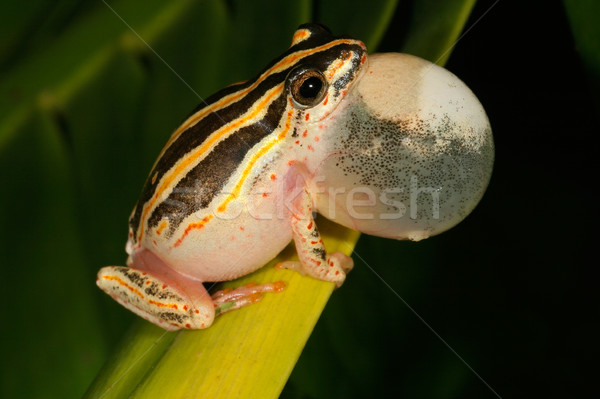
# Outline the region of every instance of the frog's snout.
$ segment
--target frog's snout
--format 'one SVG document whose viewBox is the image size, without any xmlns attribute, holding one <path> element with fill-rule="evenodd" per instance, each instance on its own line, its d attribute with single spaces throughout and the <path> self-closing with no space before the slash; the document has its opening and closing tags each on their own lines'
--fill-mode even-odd
<svg viewBox="0 0 600 399">
<path fill-rule="evenodd" d="M 318 204 L 320 212 L 342 224 L 365 232 L 398 239 L 422 239 L 449 229 L 466 217 L 474 208 L 482 197 L 491 176 L 494 156 L 493 139 L 488 119 L 482 106 L 468 87 L 454 75 L 445 69 L 420 58 L 404 54 L 391 53 L 370 55 L 367 70 L 350 94 L 342 111 L 327 127 L 335 132 L 331 145 L 331 155 L 322 166 L 327 186 L 344 187 L 345 193 L 338 189 L 333 203 L 330 197 L 322 196 Z"/>
</svg>

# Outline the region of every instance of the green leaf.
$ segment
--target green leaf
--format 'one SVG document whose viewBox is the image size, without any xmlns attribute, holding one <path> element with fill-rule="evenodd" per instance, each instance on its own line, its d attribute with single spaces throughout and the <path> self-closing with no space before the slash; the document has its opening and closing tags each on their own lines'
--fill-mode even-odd
<svg viewBox="0 0 600 399">
<path fill-rule="evenodd" d="M 274 398 L 278 397 L 325 305 L 334 288 L 333 284 L 306 277 L 290 270 L 277 270 L 273 268 L 276 262 L 292 258 L 294 250 L 291 246 L 284 254 L 255 273 L 225 285 L 234 287 L 250 282 L 264 283 L 282 280 L 286 282 L 287 288 L 281 293 L 268 295 L 258 304 L 219 317 L 209 329 L 201 331 L 187 331 L 179 333 L 173 344 L 143 382 L 135 391 L 134 398 L 164 397 L 177 398 L 188 397 L 192 392 L 208 397 L 245 397 Z M 349 253 L 359 234 L 332 224 L 326 228 L 325 243 L 330 250 Z M 177 380 L 175 385 L 165 382 Z"/>
<path fill-rule="evenodd" d="M 442 2 L 433 0 L 419 0 L 414 2 L 408 30 L 402 51 L 411 54 L 418 56 L 443 66 L 448 58 L 468 18 L 476 0 L 447 0 Z"/>
<path fill-rule="evenodd" d="M 325 23 L 334 33 L 338 33 L 342 32 L 350 35 L 363 41 L 371 52 L 375 49 L 382 38 L 393 16 L 398 0 L 391 0 L 371 1 L 367 2 L 363 0 L 330 0 L 317 3 L 318 20 Z"/>
<path fill-rule="evenodd" d="M 41 93 L 50 92 L 57 106 L 62 107 L 72 101 L 75 95 L 80 94 L 87 84 L 95 79 L 121 46 L 127 46 L 131 31 L 108 7 L 102 7 L 92 14 L 83 16 L 79 23 L 44 50 L 27 58 L 23 63 L 3 74 L 0 83 L 0 148 L 8 142 L 28 120 L 35 108 L 36 99 Z M 181 1 L 165 3 L 157 0 L 144 2 L 144 7 L 138 7 L 135 2 L 120 2 L 124 6 L 118 9 L 121 17 L 127 20 L 129 25 L 145 36 L 147 41 L 152 42 L 164 29 L 177 22 L 177 18 L 193 3 L 186 1 Z"/>
<path fill-rule="evenodd" d="M 268 294 L 259 304 L 238 310 L 218 318 L 209 329 L 168 333 L 139 319 L 133 331 L 125 338 L 116 354 L 106 365 L 88 392 L 85 398 L 116 398 L 130 395 L 135 398 L 163 397 L 176 398 L 188 397 L 192 392 L 211 397 L 278 397 L 300 353 L 334 288 L 333 284 L 302 276 L 297 272 L 286 270 L 277 270 L 272 266 L 281 261 L 295 258 L 294 249 L 292 244 L 275 259 L 262 269 L 240 279 L 223 284 L 227 287 L 236 287 L 250 282 L 263 283 L 284 280 L 287 286 L 283 293 Z M 327 221 L 320 221 L 324 240 L 329 250 L 350 253 L 359 234 Z"/>
<path fill-rule="evenodd" d="M 161 358 L 176 337 L 176 333 L 169 333 L 152 324 L 139 320 L 133 324 L 128 332 L 122 339 L 122 343 L 119 348 L 114 350 L 112 355 L 103 369 L 96 377 L 93 383 L 89 388 L 85 396 L 89 398 L 101 398 L 105 399 L 129 397 L 132 392 Z"/>
<path fill-rule="evenodd" d="M 93 295 L 89 287 L 94 275 L 87 271 L 76 219 L 74 213 L 74 188 L 72 182 L 72 167 L 64 140 L 56 126 L 56 122 L 43 99 L 9 147 L 0 151 L 0 180 L 2 187 L 0 198 L 0 262 L 3 274 L 3 299 L 0 304 L 4 319 L 0 326 L 2 353 L 2 372 L 0 376 L 1 397 L 75 397 L 82 392 L 105 356 L 105 347 L 101 338 L 101 325 L 96 317 Z M 70 384 L 57 383 L 55 374 L 51 370 L 69 373 Z M 27 383 L 23 376 L 35 376 L 35 383 Z"/>
<path fill-rule="evenodd" d="M 600 78 L 600 26 L 597 21 L 600 14 L 600 3 L 593 0 L 563 0 L 564 4 L 579 54 L 587 71 L 589 78 L 593 86 L 591 92 L 595 94 L 597 104 L 600 105 Z"/>
</svg>

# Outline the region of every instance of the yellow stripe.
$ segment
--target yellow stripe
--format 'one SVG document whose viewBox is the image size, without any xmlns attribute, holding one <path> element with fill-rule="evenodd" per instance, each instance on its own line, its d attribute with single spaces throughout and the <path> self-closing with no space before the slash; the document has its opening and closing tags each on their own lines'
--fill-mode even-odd
<svg viewBox="0 0 600 399">
<path fill-rule="evenodd" d="M 140 221 L 141 225 L 138 234 L 138 243 L 142 239 L 144 231 L 144 225 L 147 216 L 163 192 L 172 186 L 174 180 L 190 165 L 197 160 L 210 149 L 214 146 L 216 142 L 229 133 L 233 133 L 247 122 L 252 120 L 264 110 L 268 108 L 268 106 L 283 90 L 284 84 L 282 83 L 272 89 L 251 111 L 242 117 L 235 120 L 226 125 L 212 135 L 198 148 L 189 155 L 180 161 L 174 171 L 163 177 L 151 200 L 145 203 Z"/>
<path fill-rule="evenodd" d="M 252 85 L 245 89 L 231 94 L 225 97 L 213 104 L 200 110 L 196 113 L 192 115 L 177 128 L 168 141 L 157 159 L 160 159 L 166 150 L 181 134 L 184 131 L 195 124 L 202 119 L 208 114 L 216 111 L 229 105 L 247 94 L 254 89 L 271 74 L 279 72 L 286 69 L 292 64 L 296 63 L 300 59 L 318 52 L 324 51 L 339 44 L 350 44 L 359 42 L 355 40 L 347 39 L 340 39 L 318 47 L 297 52 L 289 55 L 263 73 Z"/>
<path fill-rule="evenodd" d="M 229 202 L 238 196 L 242 186 L 257 161 L 263 156 L 276 144 L 286 136 L 290 128 L 291 124 L 290 122 L 294 112 L 294 110 L 290 109 L 287 114 L 287 118 L 284 130 L 276 137 L 271 140 L 256 152 L 248 162 L 246 167 L 243 171 L 239 180 L 233 190 L 224 201 L 217 209 L 218 212 L 224 212 Z"/>
<path fill-rule="evenodd" d="M 167 227 L 168 224 L 167 221 L 163 220 L 159 227 L 156 231 L 156 234 L 159 235 L 161 234 L 163 230 Z"/>
<path fill-rule="evenodd" d="M 238 195 L 244 182 L 247 178 L 256 162 L 274 146 L 278 142 L 285 138 L 290 129 L 292 117 L 294 113 L 293 109 L 288 111 L 285 127 L 281 133 L 275 138 L 271 140 L 265 145 L 257 151 L 257 153 L 253 156 L 244 170 L 233 191 L 217 209 L 218 212 L 224 212 L 228 203 Z M 179 239 L 175 242 L 174 247 L 178 247 L 188 235 L 191 230 L 202 228 L 212 219 L 212 215 L 207 215 L 200 223 L 190 223 Z"/>
</svg>

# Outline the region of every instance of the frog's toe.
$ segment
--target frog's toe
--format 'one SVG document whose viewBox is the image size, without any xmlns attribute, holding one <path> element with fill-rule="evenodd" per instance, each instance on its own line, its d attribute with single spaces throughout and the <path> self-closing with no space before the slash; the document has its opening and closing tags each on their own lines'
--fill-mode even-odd
<svg viewBox="0 0 600 399">
<path fill-rule="evenodd" d="M 278 263 L 275 267 L 278 269 L 288 269 L 296 271 L 302 275 L 309 275 L 320 280 L 336 283 L 335 284 L 338 289 L 345 280 L 346 276 L 352 269 L 354 265 L 352 258 L 340 252 L 334 252 L 326 256 L 326 262 L 313 267 L 307 267 L 299 261 L 286 261 Z"/>
<path fill-rule="evenodd" d="M 297 272 L 302 275 L 306 275 L 307 273 L 305 269 L 300 261 L 284 261 L 276 264 L 275 267 L 276 269 L 280 270 L 284 269 L 293 270 Z"/>
<path fill-rule="evenodd" d="M 334 282 L 338 288 L 344 283 L 346 276 L 353 268 L 354 264 L 352 258 L 340 252 L 335 252 L 327 255 L 327 267 L 324 268 L 323 275 L 323 280 Z"/>
<path fill-rule="evenodd" d="M 354 268 L 354 263 L 352 258 L 341 252 L 336 252 L 328 254 L 328 264 L 340 269 L 346 274 L 350 272 Z"/>
<path fill-rule="evenodd" d="M 216 309 L 216 316 L 230 311 L 236 309 L 256 303 L 262 299 L 263 293 L 268 292 L 281 292 L 285 287 L 285 283 L 281 281 L 271 283 L 267 283 L 259 285 L 255 283 L 250 283 L 234 289 L 229 288 L 215 292 L 212 296 L 212 299 Z"/>
</svg>

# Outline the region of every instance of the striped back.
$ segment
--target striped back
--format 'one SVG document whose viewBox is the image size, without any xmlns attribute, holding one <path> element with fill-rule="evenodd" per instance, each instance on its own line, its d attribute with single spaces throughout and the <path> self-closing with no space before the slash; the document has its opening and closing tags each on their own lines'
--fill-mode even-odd
<svg viewBox="0 0 600 399">
<path fill-rule="evenodd" d="M 138 202 L 130 218 L 130 242 L 135 243 L 140 242 L 146 230 L 164 227 L 166 236 L 172 235 L 186 217 L 210 206 L 213 200 L 231 180 L 235 170 L 245 166 L 249 171 L 255 164 L 242 165 L 250 152 L 254 152 L 254 162 L 269 151 L 260 151 L 256 146 L 268 136 L 281 139 L 298 133 L 290 130 L 291 119 L 300 120 L 311 108 L 294 100 L 292 94 L 294 76 L 306 70 L 329 71 L 327 92 L 330 103 L 335 102 L 355 77 L 366 58 L 366 49 L 362 42 L 346 37 L 333 37 L 327 29 L 317 24 L 306 24 L 300 26 L 294 35 L 291 47 L 251 80 L 230 86 L 209 97 L 189 115 L 185 121 L 175 130 L 158 157 L 145 184 Z M 336 70 L 347 64 L 342 73 Z"/>
</svg>

